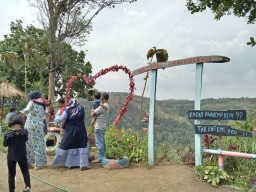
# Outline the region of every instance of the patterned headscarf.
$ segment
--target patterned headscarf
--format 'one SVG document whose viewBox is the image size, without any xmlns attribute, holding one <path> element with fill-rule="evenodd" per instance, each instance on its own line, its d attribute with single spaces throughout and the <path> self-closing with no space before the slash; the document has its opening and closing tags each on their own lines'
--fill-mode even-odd
<svg viewBox="0 0 256 192">
<path fill-rule="evenodd" d="M 69 107 L 72 108 L 73 108 L 79 105 L 79 103 L 74 99 L 69 102 Z"/>
<path fill-rule="evenodd" d="M 79 116 L 80 116 L 81 107 L 79 103 L 75 100 L 71 100 L 69 103 L 69 107 L 68 109 L 70 113 L 69 114 L 69 119 L 75 119 Z"/>
</svg>

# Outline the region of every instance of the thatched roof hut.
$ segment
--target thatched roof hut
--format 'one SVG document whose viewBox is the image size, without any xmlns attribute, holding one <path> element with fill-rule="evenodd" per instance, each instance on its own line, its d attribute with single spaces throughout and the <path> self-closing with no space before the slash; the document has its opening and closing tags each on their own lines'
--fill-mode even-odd
<svg viewBox="0 0 256 192">
<path fill-rule="evenodd" d="M 6 80 L 2 80 L 1 84 L 0 85 L 0 97 L 2 97 L 2 107 L 1 122 L 3 118 L 4 104 L 4 99 L 7 98 L 22 98 L 20 99 L 24 98 L 25 100 L 26 96 L 25 93 L 24 93 L 17 88 L 14 84 L 10 83 Z"/>
<path fill-rule="evenodd" d="M 26 97 L 25 93 L 19 90 L 14 84 L 10 83 L 7 81 L 3 81 L 0 85 L 0 95 L 1 97 L 10 98 L 26 98 Z"/>
</svg>

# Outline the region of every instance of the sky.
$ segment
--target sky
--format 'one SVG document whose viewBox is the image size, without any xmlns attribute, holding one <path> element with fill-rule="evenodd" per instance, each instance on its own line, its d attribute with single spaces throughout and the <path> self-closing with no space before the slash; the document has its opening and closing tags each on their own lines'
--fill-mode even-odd
<svg viewBox="0 0 256 192">
<path fill-rule="evenodd" d="M 232 60 L 228 63 L 208 63 L 204 64 L 203 81 L 202 98 L 222 98 L 255 97 L 256 93 L 255 85 L 256 83 L 256 48 L 251 48 L 245 44 L 251 36 L 255 36 L 256 25 L 247 25 L 245 18 L 238 18 L 232 15 L 224 17 L 219 21 L 214 20 L 213 14 L 209 11 L 191 15 L 186 9 L 185 0 L 138 0 L 137 2 L 118 5 L 113 9 L 104 9 L 92 22 L 93 28 L 89 37 L 83 47 L 76 47 L 77 50 L 87 50 L 86 60 L 90 61 L 93 66 L 93 74 L 104 68 L 114 65 L 120 65 L 127 66 L 131 71 L 147 65 L 146 54 L 149 49 L 154 46 L 168 50 L 169 56 L 169 61 L 179 59 L 197 56 L 217 55 L 226 56 Z M 161 100 L 166 99 L 189 99 L 193 100 L 195 96 L 195 65 L 185 65 L 162 70 L 158 70 L 157 89 L 157 99 Z M 36 18 L 36 10 L 30 7 L 27 0 L 0 0 L 0 40 L 3 39 L 3 35 L 11 32 L 9 28 L 10 22 L 19 19 L 23 20 L 25 26 L 31 24 L 41 27 Z M 96 86 L 97 90 L 112 92 L 129 92 L 128 77 L 122 72 L 111 73 L 97 79 Z M 136 95 L 141 95 L 143 90 L 145 73 L 135 77 Z M 150 98 L 150 85 L 151 79 L 149 79 L 146 89 L 145 96 Z"/>
</svg>

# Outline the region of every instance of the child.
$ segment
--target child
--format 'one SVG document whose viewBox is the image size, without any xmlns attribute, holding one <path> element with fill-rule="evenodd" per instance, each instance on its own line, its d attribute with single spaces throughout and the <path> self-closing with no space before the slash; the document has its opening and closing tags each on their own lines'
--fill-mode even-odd
<svg viewBox="0 0 256 192">
<path fill-rule="evenodd" d="M 60 118 L 63 113 L 64 113 L 65 109 L 65 102 L 64 98 L 59 98 L 57 102 L 58 102 L 58 105 L 59 109 L 56 114 L 54 120 L 54 125 L 57 127 L 64 128 L 64 123 L 57 124 L 56 122 L 59 121 Z"/>
<path fill-rule="evenodd" d="M 14 113 L 9 119 L 8 126 L 11 128 L 5 133 L 4 138 L 3 144 L 6 148 L 8 145 L 8 153 L 7 158 L 8 164 L 7 162 L 8 168 L 8 174 L 9 192 L 14 192 L 15 188 L 16 165 L 18 161 L 18 163 L 22 172 L 25 184 L 25 188 L 22 192 L 29 192 L 31 187 L 30 181 L 30 177 L 29 173 L 27 160 L 26 153 L 26 142 L 28 139 L 28 131 L 23 128 L 24 123 L 24 119 L 22 115 L 19 113 Z"/>
<path fill-rule="evenodd" d="M 91 112 L 95 112 L 93 111 L 96 110 L 99 106 L 103 107 L 104 110 L 108 110 L 107 109 L 103 104 L 102 106 L 101 98 L 101 94 L 100 92 L 96 92 L 94 95 L 93 107 L 92 108 Z M 91 127 L 94 127 L 96 121 L 96 117 L 93 117 L 91 123 Z"/>
</svg>

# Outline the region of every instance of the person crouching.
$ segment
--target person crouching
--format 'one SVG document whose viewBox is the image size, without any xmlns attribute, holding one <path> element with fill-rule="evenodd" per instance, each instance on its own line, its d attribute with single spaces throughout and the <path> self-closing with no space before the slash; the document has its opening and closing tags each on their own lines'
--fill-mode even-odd
<svg viewBox="0 0 256 192">
<path fill-rule="evenodd" d="M 24 124 L 24 120 L 23 116 L 19 113 L 15 113 L 9 118 L 8 125 L 11 128 L 5 133 L 4 138 L 3 144 L 6 148 L 8 146 L 7 164 L 8 166 L 8 174 L 9 192 L 14 192 L 15 190 L 15 183 L 16 167 L 17 161 L 19 165 L 24 179 L 25 184 L 25 188 L 22 192 L 29 192 L 31 187 L 30 178 L 27 160 L 26 153 L 26 142 L 28 139 L 28 131 L 23 128 Z"/>
</svg>

